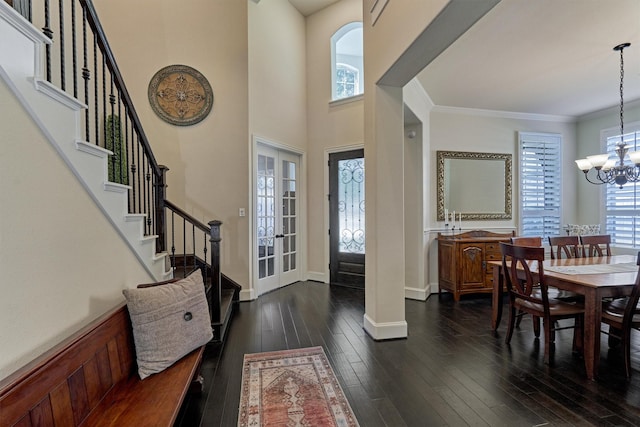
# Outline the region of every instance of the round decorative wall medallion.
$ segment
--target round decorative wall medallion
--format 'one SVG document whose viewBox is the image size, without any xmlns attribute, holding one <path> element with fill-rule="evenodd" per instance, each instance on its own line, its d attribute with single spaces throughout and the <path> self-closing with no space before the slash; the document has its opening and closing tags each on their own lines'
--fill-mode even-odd
<svg viewBox="0 0 640 427">
<path fill-rule="evenodd" d="M 148 89 L 148 97 L 152 108 L 159 117 L 168 123 L 180 126 L 186 126 L 195 124 L 203 120 L 211 111 L 214 99 L 212 90 L 206 78 L 199 71 L 184 65 L 170 65 L 159 70 L 150 81 Z"/>
</svg>

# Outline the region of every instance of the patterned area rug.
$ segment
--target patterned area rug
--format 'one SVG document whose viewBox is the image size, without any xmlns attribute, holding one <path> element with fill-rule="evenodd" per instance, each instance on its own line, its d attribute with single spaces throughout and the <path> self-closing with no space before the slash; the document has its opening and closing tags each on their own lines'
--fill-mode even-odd
<svg viewBox="0 0 640 427">
<path fill-rule="evenodd" d="M 242 386 L 238 422 L 238 427 L 259 426 L 359 426 L 321 346 L 301 349 L 251 354 L 244 355 Z"/>
</svg>

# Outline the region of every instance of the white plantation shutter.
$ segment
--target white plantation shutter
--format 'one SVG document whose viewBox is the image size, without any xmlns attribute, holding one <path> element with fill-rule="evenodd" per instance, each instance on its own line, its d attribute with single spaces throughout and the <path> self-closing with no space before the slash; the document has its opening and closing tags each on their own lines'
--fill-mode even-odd
<svg viewBox="0 0 640 427">
<path fill-rule="evenodd" d="M 606 233 L 611 235 L 613 245 L 627 247 L 640 247 L 640 222 L 638 217 L 640 213 L 640 184 L 634 183 L 626 183 L 621 190 L 617 185 L 606 185 L 605 195 L 606 203 Z M 606 151 L 610 154 L 610 158 L 617 158 L 615 151 L 616 145 L 620 140 L 620 130 L 607 130 L 602 133 L 605 141 Z M 624 134 L 624 143 L 629 146 L 629 151 L 635 151 L 640 150 L 640 124 L 634 124 L 633 131 Z M 624 159 L 626 164 L 629 159 Z"/>
<path fill-rule="evenodd" d="M 560 222 L 561 212 L 561 152 L 562 138 L 560 134 L 520 132 L 519 137 L 520 157 L 519 164 L 520 214 L 520 236 L 540 236 L 544 237 L 560 235 L 561 227 Z"/>
</svg>

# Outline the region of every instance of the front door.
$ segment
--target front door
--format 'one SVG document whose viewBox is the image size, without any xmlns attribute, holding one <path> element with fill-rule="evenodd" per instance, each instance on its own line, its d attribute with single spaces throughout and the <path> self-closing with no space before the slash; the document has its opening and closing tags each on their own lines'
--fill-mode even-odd
<svg viewBox="0 0 640 427">
<path fill-rule="evenodd" d="M 256 220 L 256 242 L 255 253 L 258 295 L 300 280 L 299 235 L 299 223 L 298 218 L 300 194 L 299 190 L 300 168 L 300 156 L 263 145 L 258 145 L 256 180 L 255 216 Z"/>
<path fill-rule="evenodd" d="M 365 207 L 364 174 L 364 149 L 329 154 L 329 163 L 330 249 L 330 279 L 331 283 L 364 288 L 365 268 Z"/>
</svg>

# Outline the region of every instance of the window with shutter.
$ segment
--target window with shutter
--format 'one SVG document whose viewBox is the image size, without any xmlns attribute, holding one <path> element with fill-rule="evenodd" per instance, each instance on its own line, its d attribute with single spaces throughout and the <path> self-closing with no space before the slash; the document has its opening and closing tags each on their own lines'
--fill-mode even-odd
<svg viewBox="0 0 640 427">
<path fill-rule="evenodd" d="M 633 248 L 640 247 L 640 183 L 626 183 L 622 189 L 615 185 L 606 185 L 605 194 L 606 218 L 606 233 L 610 234 L 614 245 Z M 635 123 L 625 128 L 631 132 L 625 132 L 623 140 L 628 147 L 630 152 L 640 150 L 640 123 Z M 617 158 L 615 151 L 616 145 L 621 138 L 619 129 L 607 129 L 602 132 L 602 138 L 610 158 Z"/>
<path fill-rule="evenodd" d="M 520 236 L 540 236 L 544 237 L 560 235 L 561 227 L 561 154 L 562 138 L 560 134 L 519 132 L 519 175 L 520 207 L 519 213 L 520 221 Z"/>
</svg>

